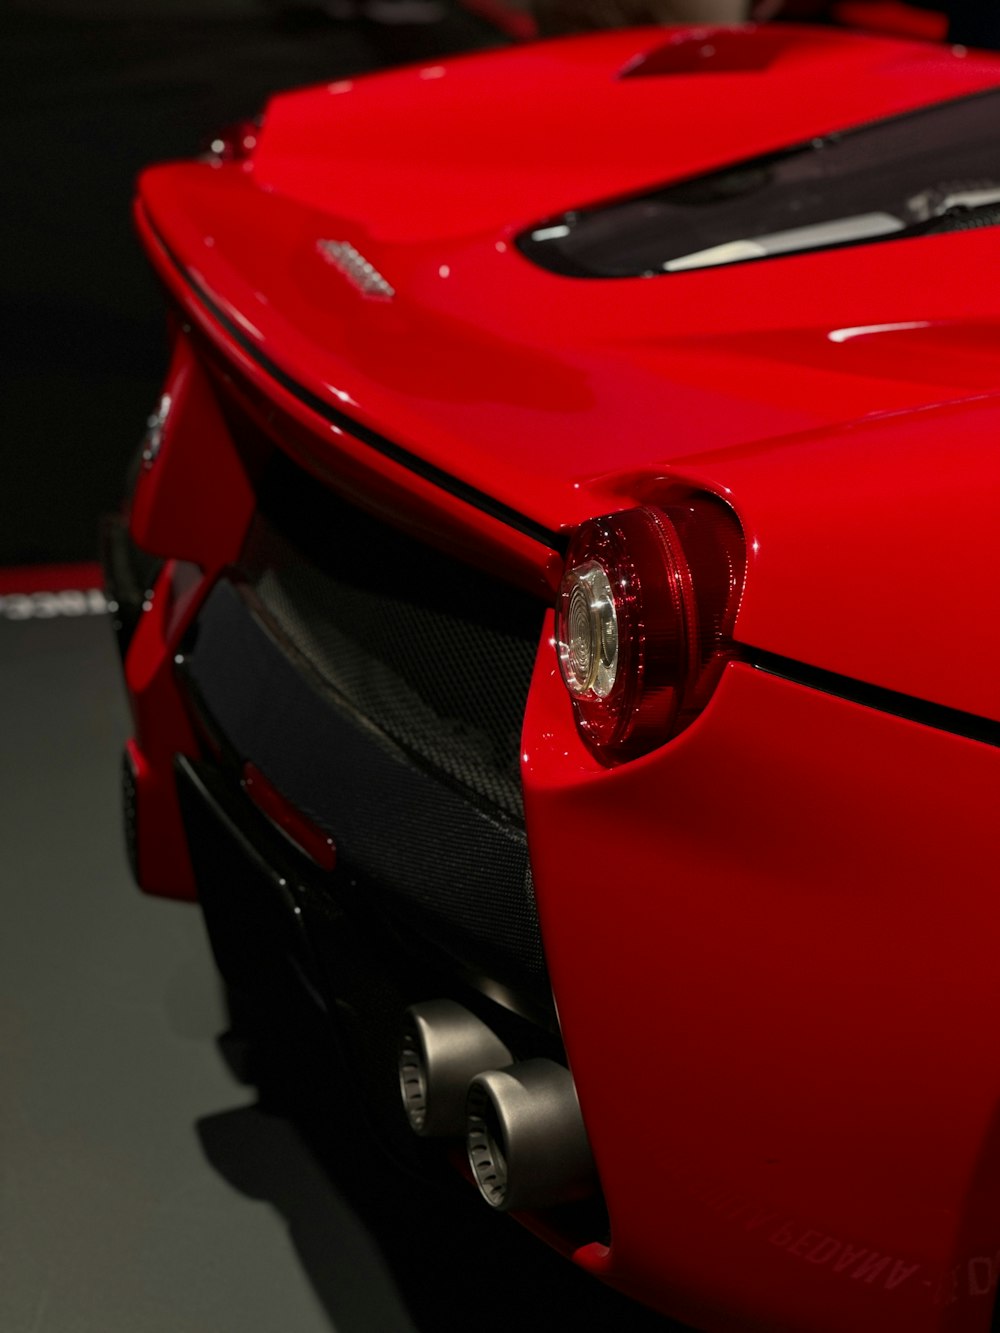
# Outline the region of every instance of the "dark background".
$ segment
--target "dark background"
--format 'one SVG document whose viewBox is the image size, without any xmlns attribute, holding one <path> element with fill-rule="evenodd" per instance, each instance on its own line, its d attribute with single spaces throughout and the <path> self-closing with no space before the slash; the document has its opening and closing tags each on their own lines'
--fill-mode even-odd
<svg viewBox="0 0 1000 1333">
<path fill-rule="evenodd" d="M 18 0 L 5 8 L 0 0 L 0 154 L 4 175 L 0 242 L 0 565 L 94 559 L 98 516 L 116 503 L 125 469 L 159 392 L 165 361 L 161 296 L 131 230 L 130 202 L 135 175 L 147 162 L 194 155 L 219 127 L 257 112 L 271 91 L 502 42 L 498 33 L 456 6 L 437 24 L 392 29 L 365 22 L 333 23 L 317 10 L 256 0 L 97 0 Z"/>
</svg>

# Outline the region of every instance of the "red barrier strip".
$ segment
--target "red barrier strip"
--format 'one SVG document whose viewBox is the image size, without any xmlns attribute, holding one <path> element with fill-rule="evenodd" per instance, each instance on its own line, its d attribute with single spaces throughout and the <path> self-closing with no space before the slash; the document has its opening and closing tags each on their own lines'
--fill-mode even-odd
<svg viewBox="0 0 1000 1333">
<path fill-rule="evenodd" d="M 83 591 L 103 588 L 103 577 L 101 566 L 94 561 L 70 564 L 30 565 L 0 568 L 0 595 L 28 595 L 41 592 L 57 593 L 67 591 Z"/>
</svg>

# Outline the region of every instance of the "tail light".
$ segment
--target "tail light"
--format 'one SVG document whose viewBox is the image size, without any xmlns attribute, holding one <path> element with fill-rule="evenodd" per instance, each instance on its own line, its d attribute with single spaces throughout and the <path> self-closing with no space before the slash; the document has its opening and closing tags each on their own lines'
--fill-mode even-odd
<svg viewBox="0 0 1000 1333">
<path fill-rule="evenodd" d="M 205 145 L 205 153 L 210 162 L 226 164 L 246 162 L 251 158 L 256 148 L 262 125 L 262 115 L 228 125 L 215 134 Z"/>
<path fill-rule="evenodd" d="M 606 764 L 632 759 L 660 745 L 685 728 L 704 707 L 731 652 L 731 634 L 745 575 L 745 546 L 741 528 L 731 510 L 713 497 L 698 495 L 664 508 L 642 507 L 584 522 L 572 538 L 559 597 L 556 626 L 559 660 L 581 735 L 594 754 Z"/>
</svg>

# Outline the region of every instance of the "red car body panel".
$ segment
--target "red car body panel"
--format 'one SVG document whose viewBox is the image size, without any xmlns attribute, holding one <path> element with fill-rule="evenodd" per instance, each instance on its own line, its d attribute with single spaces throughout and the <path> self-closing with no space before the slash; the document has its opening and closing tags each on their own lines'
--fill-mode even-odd
<svg viewBox="0 0 1000 1333">
<path fill-rule="evenodd" d="M 983 1036 L 1000 1012 L 1000 985 L 993 962 L 995 859 L 991 826 L 1000 769 L 996 750 L 732 665 L 703 717 L 662 751 L 609 772 L 590 759 L 577 736 L 557 669 L 540 661 L 526 724 L 526 812 L 548 955 L 564 1035 L 608 1200 L 614 1242 L 608 1256 L 586 1256 L 625 1288 L 654 1300 L 662 1284 L 677 1299 L 671 1309 L 701 1328 L 778 1330 L 987 1329 L 996 1270 L 999 1073 L 982 1052 Z M 608 846 L 596 850 L 594 829 L 608 829 Z"/>
<path fill-rule="evenodd" d="M 327 485 L 443 549 L 552 599 L 560 568 L 556 535 L 595 514 L 667 498 L 678 485 L 700 486 L 732 504 L 748 541 L 746 589 L 733 636 L 739 645 L 829 673 L 829 689 L 812 689 L 738 660 L 729 665 L 705 713 L 668 746 L 618 768 L 604 768 L 581 743 L 549 634 L 543 638 L 525 720 L 522 777 L 532 867 L 558 1013 L 611 1218 L 612 1244 L 582 1246 L 574 1258 L 630 1293 L 712 1330 L 980 1333 L 988 1328 L 1000 1260 L 1000 1072 L 988 1039 L 1000 1015 L 994 822 L 1000 755 L 963 724 L 1000 721 L 994 532 L 1000 494 L 997 317 L 995 228 L 646 280 L 582 281 L 540 271 L 512 246 L 516 233 L 547 215 L 1000 83 L 1000 60 L 902 42 L 788 28 L 763 69 L 673 76 L 617 77 L 640 52 L 689 36 L 628 32 L 402 71 L 274 99 L 255 156 L 245 165 L 173 164 L 144 174 L 137 214 L 145 244 L 181 312 L 168 390 L 177 400 L 158 465 L 139 479 L 131 533 L 143 548 L 170 558 L 126 659 L 135 716 L 143 885 L 157 892 L 192 893 L 169 764 L 200 747 L 172 677 L 173 656 L 201 595 L 238 551 L 253 510 L 252 473 L 228 440 L 225 403 L 236 403 Z M 396 290 L 392 301 L 360 294 L 316 247 L 321 239 L 350 242 Z M 838 696 L 836 678 L 893 692 L 912 706 L 906 718 Z M 337 424 L 336 413 L 399 444 L 393 457 Z M 523 523 L 480 509 L 485 494 Z"/>
</svg>

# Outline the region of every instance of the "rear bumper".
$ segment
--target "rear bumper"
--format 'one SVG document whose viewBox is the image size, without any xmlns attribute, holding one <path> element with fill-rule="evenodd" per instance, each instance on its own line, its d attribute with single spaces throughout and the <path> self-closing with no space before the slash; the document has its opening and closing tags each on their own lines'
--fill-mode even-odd
<svg viewBox="0 0 1000 1333">
<path fill-rule="evenodd" d="M 732 666 L 704 717 L 669 747 L 619 770 L 600 770 L 580 751 L 555 666 L 542 654 L 533 682 L 525 730 L 525 806 L 539 909 L 563 1042 L 574 1072 L 609 1211 L 611 1242 L 576 1228 L 555 1238 L 580 1264 L 639 1298 L 708 1329 L 982 1332 L 990 1326 L 1000 1247 L 1000 1065 L 990 1057 L 990 1036 L 1000 1018 L 992 813 L 999 776 L 997 750 L 795 685 L 747 666 Z M 156 692 L 177 702 L 183 727 L 159 726 L 133 753 L 141 826 L 160 828 L 160 846 L 191 859 L 221 969 L 232 984 L 266 994 L 268 969 L 278 956 L 316 997 L 348 996 L 341 1008 L 365 1018 L 341 1035 L 368 1104 L 397 1154 L 426 1165 L 426 1154 L 401 1123 L 395 1079 L 395 1023 L 406 1004 L 436 993 L 497 1011 L 440 956 L 375 917 L 344 915 L 322 879 L 251 806 L 210 746 L 192 732 L 175 658 L 184 638 L 161 617 L 168 566 L 129 653 L 144 655 L 156 641 L 167 666 L 148 675 Z M 515 1019 L 521 1052 L 552 1051 L 552 1038 Z M 140 837 L 138 863 L 168 869 Z M 132 699 L 142 720 L 149 686 Z"/>
</svg>

